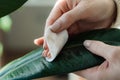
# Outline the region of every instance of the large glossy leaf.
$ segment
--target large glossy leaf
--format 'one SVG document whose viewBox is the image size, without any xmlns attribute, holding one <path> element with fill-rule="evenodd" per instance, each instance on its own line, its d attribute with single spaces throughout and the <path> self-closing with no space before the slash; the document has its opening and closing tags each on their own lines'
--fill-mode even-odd
<svg viewBox="0 0 120 80">
<path fill-rule="evenodd" d="M 0 0 L 0 18 L 14 11 L 22 6 L 27 0 Z"/>
<path fill-rule="evenodd" d="M 120 44 L 120 30 L 118 29 L 106 29 L 102 30 L 97 30 L 84 33 L 78 35 L 73 38 L 74 39 L 69 40 L 65 46 L 55 60 L 52 62 L 51 63 L 46 61 L 41 55 L 41 54 L 43 50 L 42 48 L 39 48 L 18 59 L 13 61 L 7 65 L 2 69 L 0 71 L 0 80 L 29 80 L 31 79 L 44 77 L 48 76 L 61 74 L 68 73 L 76 71 L 85 69 L 91 67 L 101 64 L 104 60 L 104 59 L 100 57 L 93 54 L 86 49 L 85 49 L 83 45 L 83 41 L 87 39 L 92 40 L 99 40 L 111 45 L 114 45 L 119 46 Z"/>
</svg>

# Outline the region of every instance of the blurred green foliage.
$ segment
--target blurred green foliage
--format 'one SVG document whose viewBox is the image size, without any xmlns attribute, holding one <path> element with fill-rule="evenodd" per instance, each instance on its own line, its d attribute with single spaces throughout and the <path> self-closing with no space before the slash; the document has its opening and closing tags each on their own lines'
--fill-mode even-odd
<svg viewBox="0 0 120 80">
<path fill-rule="evenodd" d="M 5 16 L 13 12 L 19 8 L 26 2 L 29 0 L 0 0 L 0 30 L 5 31 L 3 32 L 8 32 L 11 28 L 12 22 L 11 18 L 9 16 Z M 2 52 L 3 48 L 2 42 L 0 41 L 1 42 L 0 45 L 0 54 Z M 4 17 L 3 18 L 3 16 L 4 16 Z"/>
<path fill-rule="evenodd" d="M 12 25 L 12 21 L 10 17 L 10 16 L 7 15 L 7 16 L 0 18 L 0 29 L 5 32 L 11 31 L 10 30 Z M 0 55 L 2 55 L 3 51 L 3 46 L 0 40 Z"/>
<path fill-rule="evenodd" d="M 12 22 L 11 18 L 9 16 L 5 16 L 5 17 L 0 18 L 0 29 L 4 31 L 4 32 L 8 32 L 11 28 Z"/>
<path fill-rule="evenodd" d="M 3 46 L 1 42 L 0 43 L 0 57 L 2 55 L 3 51 Z"/>
</svg>

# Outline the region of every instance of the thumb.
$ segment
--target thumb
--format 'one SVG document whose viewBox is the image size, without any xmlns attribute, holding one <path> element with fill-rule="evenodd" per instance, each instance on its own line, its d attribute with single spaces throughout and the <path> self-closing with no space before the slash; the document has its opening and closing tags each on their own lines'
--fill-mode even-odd
<svg viewBox="0 0 120 80">
<path fill-rule="evenodd" d="M 58 33 L 56 32 L 60 32 L 64 30 L 69 28 L 72 24 L 81 19 L 80 15 L 81 17 L 82 15 L 82 11 L 83 13 L 84 9 L 80 9 L 79 10 L 80 6 L 76 6 L 75 8 L 65 13 L 63 13 L 63 15 L 58 18 L 51 26 L 52 27 L 50 27 L 52 31 Z"/>
<path fill-rule="evenodd" d="M 34 44 L 39 46 L 42 45 L 43 45 L 44 41 L 44 37 L 40 37 L 40 38 L 34 40 Z"/>
<path fill-rule="evenodd" d="M 100 66 L 95 66 L 97 67 L 94 67 L 87 69 L 75 72 L 73 73 L 76 74 L 77 76 L 81 76 L 85 78 L 87 79 L 85 80 L 99 80 L 98 77 L 99 76 L 98 73 L 99 75 L 98 68 Z M 92 73 L 92 74 L 91 75 L 91 73 Z"/>
<path fill-rule="evenodd" d="M 104 58 L 109 61 L 109 59 L 110 61 L 113 56 L 114 58 L 114 55 L 115 51 L 116 53 L 117 47 L 108 45 L 104 43 L 99 41 L 87 40 L 85 41 L 84 42 L 84 46 L 90 51 L 95 54 Z"/>
</svg>

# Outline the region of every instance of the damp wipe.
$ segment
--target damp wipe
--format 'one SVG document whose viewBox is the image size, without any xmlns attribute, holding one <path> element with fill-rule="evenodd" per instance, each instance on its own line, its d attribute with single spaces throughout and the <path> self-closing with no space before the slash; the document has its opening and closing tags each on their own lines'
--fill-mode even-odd
<svg viewBox="0 0 120 80">
<path fill-rule="evenodd" d="M 68 34 L 67 30 L 65 30 L 59 33 L 56 33 L 52 32 L 50 28 L 47 28 L 45 31 L 44 38 L 45 36 L 45 40 L 47 44 L 49 49 L 49 54 L 50 52 L 51 56 L 50 58 L 46 57 L 46 59 L 48 62 L 52 62 L 56 57 L 62 49 L 66 43 L 68 39 Z"/>
</svg>

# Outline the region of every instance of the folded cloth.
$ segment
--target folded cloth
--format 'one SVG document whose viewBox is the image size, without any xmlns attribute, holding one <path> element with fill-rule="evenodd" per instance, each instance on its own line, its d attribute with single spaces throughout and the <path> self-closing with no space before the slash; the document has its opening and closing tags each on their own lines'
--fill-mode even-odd
<svg viewBox="0 0 120 80">
<path fill-rule="evenodd" d="M 51 56 L 50 58 L 46 57 L 46 60 L 50 62 L 54 60 L 58 54 L 60 52 L 67 41 L 68 39 L 68 34 L 67 30 L 65 30 L 59 33 L 56 33 L 52 32 L 50 28 L 47 28 L 45 31 L 44 38 L 45 36 L 45 40 L 47 44 L 49 49 L 49 54 L 50 52 Z"/>
</svg>

